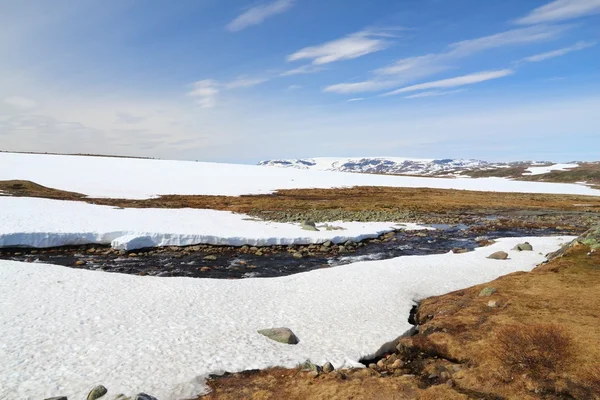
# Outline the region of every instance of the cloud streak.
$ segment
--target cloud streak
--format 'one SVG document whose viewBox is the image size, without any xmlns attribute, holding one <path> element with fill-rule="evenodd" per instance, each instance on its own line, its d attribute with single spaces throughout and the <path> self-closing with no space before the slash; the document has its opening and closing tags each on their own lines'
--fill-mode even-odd
<svg viewBox="0 0 600 400">
<path fill-rule="evenodd" d="M 338 39 L 334 40 L 315 46 L 306 47 L 286 57 L 288 62 L 296 61 L 306 59 L 312 60 L 312 65 L 322 65 L 339 61 L 353 59 L 386 49 L 391 43 L 385 39 L 392 36 L 384 32 L 379 32 L 367 30 L 363 30 Z"/>
<path fill-rule="evenodd" d="M 527 15 L 517 20 L 516 24 L 533 24 L 548 23 L 568 20 L 600 13 L 600 0 L 556 0 L 543 6 L 536 8 Z"/>
<path fill-rule="evenodd" d="M 435 89 L 445 89 L 475 84 L 508 76 L 513 74 L 515 72 L 510 69 L 503 69 L 505 70 L 488 71 L 484 71 L 452 78 L 428 82 L 423 83 L 402 88 L 380 95 L 382 96 L 389 96 L 422 90 Z"/>
<path fill-rule="evenodd" d="M 527 62 L 531 63 L 544 61 L 550 59 L 562 56 L 568 54 L 572 52 L 578 51 L 595 46 L 597 44 L 594 42 L 579 42 L 572 46 L 551 51 L 530 56 L 522 59 L 520 62 Z"/>
<path fill-rule="evenodd" d="M 434 75 L 452 68 L 456 61 L 487 50 L 509 46 L 526 44 L 550 40 L 557 37 L 569 27 L 563 26 L 535 26 L 531 27 L 519 28 L 495 34 L 453 43 L 447 46 L 446 51 L 401 59 L 393 64 L 372 71 L 373 78 L 360 82 L 340 83 L 328 86 L 323 91 L 346 94 L 351 93 L 374 92 L 388 89 Z"/>
<path fill-rule="evenodd" d="M 458 90 L 442 91 L 427 91 L 407 96 L 404 97 L 407 99 L 421 98 L 430 97 L 435 97 L 458 93 L 463 92 L 466 90 L 464 89 L 456 89 Z"/>
<path fill-rule="evenodd" d="M 202 108 L 213 108 L 216 104 L 216 98 L 219 92 L 219 85 L 217 81 L 209 79 L 197 81 L 192 84 L 193 88 L 188 94 L 190 96 L 194 98 L 196 103 Z"/>
<path fill-rule="evenodd" d="M 285 12 L 292 8 L 294 4 L 294 0 L 276 0 L 276 1 L 255 6 L 249 9 L 230 22 L 226 27 L 226 29 L 232 32 L 237 32 L 252 26 L 260 24 L 268 18 Z"/>
</svg>

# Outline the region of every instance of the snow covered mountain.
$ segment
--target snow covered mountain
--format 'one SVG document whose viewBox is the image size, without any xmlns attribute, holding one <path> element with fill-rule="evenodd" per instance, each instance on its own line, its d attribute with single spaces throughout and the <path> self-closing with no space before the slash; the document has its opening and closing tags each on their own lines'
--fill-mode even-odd
<svg viewBox="0 0 600 400">
<path fill-rule="evenodd" d="M 492 163 L 484 161 L 471 159 L 419 159 L 392 157 L 339 158 L 325 157 L 327 158 L 318 158 L 283 160 L 273 160 L 261 161 L 258 165 L 265 166 L 304 169 L 326 171 L 337 171 L 363 173 L 394 174 L 427 175 L 434 175 L 455 174 L 465 171 L 497 168 L 510 166 L 509 164 L 499 163 Z"/>
</svg>

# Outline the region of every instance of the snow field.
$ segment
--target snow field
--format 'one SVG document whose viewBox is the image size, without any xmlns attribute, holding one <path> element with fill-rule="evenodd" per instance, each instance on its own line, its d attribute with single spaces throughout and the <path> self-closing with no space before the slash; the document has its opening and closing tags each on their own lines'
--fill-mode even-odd
<svg viewBox="0 0 600 400">
<path fill-rule="evenodd" d="M 364 262 L 277 278 L 248 279 L 235 281 L 203 279 L 143 277 L 73 269 L 50 265 L 0 261 L 0 337 L 4 338 L 0 345 L 0 398 L 10 400 L 31 400 L 60 395 L 83 399 L 94 385 L 103 384 L 109 389 L 109 398 L 119 393 L 131 394 L 144 391 L 164 400 L 177 400 L 189 398 L 204 391 L 203 377 L 210 373 L 276 366 L 292 367 L 308 358 L 317 363 L 332 362 L 336 368 L 355 366 L 361 357 L 372 355 L 381 345 L 394 339 L 412 327 L 406 320 L 414 301 L 488 281 L 515 271 L 527 271 L 544 260 L 543 254 L 555 250 L 572 237 L 502 239 L 493 245 L 468 253 L 401 257 L 384 261 Z M 258 329 L 287 326 L 299 336 L 300 344 L 293 346 L 276 343 L 256 333 Z M 526 240 L 533 245 L 535 252 L 516 252 L 509 250 L 516 244 Z M 510 259 L 505 261 L 489 260 L 484 257 L 498 250 L 509 251 Z"/>
<path fill-rule="evenodd" d="M 427 188 L 505 192 L 600 195 L 600 191 L 582 185 L 515 181 L 502 178 L 459 178 L 453 179 L 379 175 L 303 170 L 288 168 L 269 168 L 257 166 L 214 163 L 97 157 L 0 153 L 0 180 L 29 180 L 47 187 L 80 193 L 93 197 L 140 199 L 169 194 L 192 195 L 224 195 L 237 196 L 247 194 L 266 194 L 281 189 L 308 188 L 336 188 L 358 186 L 370 186 Z"/>
<path fill-rule="evenodd" d="M 536 167 L 529 167 L 523 175 L 540 175 L 549 173 L 553 171 L 564 171 L 569 169 L 578 167 L 578 164 L 553 164 L 555 165 Z"/>
<path fill-rule="evenodd" d="M 399 229 L 424 229 L 415 224 L 398 224 L 382 222 L 334 222 L 329 224 L 345 229 L 328 231 L 323 228 L 319 231 L 308 231 L 301 229 L 300 224 L 267 222 L 253 219 L 246 215 L 223 211 L 199 209 L 122 209 L 85 203 L 34 198 L 0 197 L 0 247 L 27 246 L 38 248 L 86 244 L 109 244 L 114 248 L 124 250 L 161 246 L 179 246 L 203 244 L 239 246 L 243 245 L 260 246 L 322 243 L 330 240 L 335 243 L 342 243 L 348 240 L 359 241 Z"/>
</svg>

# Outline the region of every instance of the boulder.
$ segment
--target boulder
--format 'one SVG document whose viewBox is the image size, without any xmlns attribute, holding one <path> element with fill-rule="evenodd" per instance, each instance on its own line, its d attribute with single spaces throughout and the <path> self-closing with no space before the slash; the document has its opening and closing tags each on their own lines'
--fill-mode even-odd
<svg viewBox="0 0 600 400">
<path fill-rule="evenodd" d="M 485 287 L 487 288 L 482 289 L 479 294 L 479 297 L 488 297 L 493 295 L 497 291 L 496 288 L 490 287 Z"/>
<path fill-rule="evenodd" d="M 320 230 L 316 228 L 316 224 L 313 221 L 309 220 L 305 220 L 301 225 L 301 229 L 309 231 L 318 231 Z"/>
<path fill-rule="evenodd" d="M 203 260 L 209 261 L 213 261 L 217 260 L 217 256 L 213 255 L 210 255 L 203 257 Z"/>
<path fill-rule="evenodd" d="M 505 260 L 508 258 L 508 254 L 506 252 L 502 251 L 500 251 L 493 253 L 487 257 L 488 259 L 501 260 Z"/>
<path fill-rule="evenodd" d="M 68 398 L 64 396 L 59 396 L 57 397 L 47 398 L 43 400 L 68 400 Z"/>
<path fill-rule="evenodd" d="M 288 328 L 283 327 L 281 328 L 275 328 L 259 330 L 258 333 L 272 340 L 280 343 L 294 345 L 299 343 L 299 340 L 295 334 Z"/>
<path fill-rule="evenodd" d="M 140 393 L 135 396 L 134 400 L 159 400 L 154 397 L 150 395 L 144 393 Z"/>
<path fill-rule="evenodd" d="M 330 241 L 328 241 L 322 244 L 324 245 L 321 246 L 328 248 L 332 246 L 332 242 Z"/>
<path fill-rule="evenodd" d="M 329 362 L 327 362 L 323 365 L 322 369 L 325 373 L 329 373 L 334 371 L 335 369 L 333 365 Z"/>
<path fill-rule="evenodd" d="M 513 249 L 515 251 L 533 251 L 533 249 L 532 245 L 527 242 L 525 242 L 521 244 L 517 244 Z"/>
<path fill-rule="evenodd" d="M 95 400 L 100 398 L 104 396 L 107 392 L 107 390 L 105 386 L 99 385 L 92 389 L 89 393 L 87 397 L 87 400 Z"/>
<path fill-rule="evenodd" d="M 467 253 L 468 251 L 468 249 L 462 248 L 453 248 L 452 251 L 452 253 L 457 254 Z"/>
</svg>

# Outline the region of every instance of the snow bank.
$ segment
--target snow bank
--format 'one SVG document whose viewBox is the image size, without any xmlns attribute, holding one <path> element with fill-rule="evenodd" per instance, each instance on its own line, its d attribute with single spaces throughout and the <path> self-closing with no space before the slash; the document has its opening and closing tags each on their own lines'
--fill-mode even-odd
<svg viewBox="0 0 600 400">
<path fill-rule="evenodd" d="M 322 243 L 329 240 L 337 244 L 349 240 L 358 241 L 368 238 L 373 238 L 396 229 L 424 229 L 414 224 L 398 224 L 382 222 L 334 222 L 330 224 L 344 228 L 343 230 L 332 230 L 310 231 L 302 230 L 299 224 L 278 223 L 255 220 L 246 215 L 223 211 L 199 209 L 122 209 L 85 203 L 32 198 L 0 197 L 0 247 L 18 246 L 47 247 L 87 244 L 111 244 L 114 248 L 126 250 L 157 246 L 206 244 L 239 246 L 244 245 L 259 246 Z"/>
<path fill-rule="evenodd" d="M 248 279 L 235 281 L 202 279 L 144 277 L 73 269 L 50 265 L 0 261 L 0 338 L 0 398 L 9 400 L 38 399 L 60 395 L 81 400 L 94 385 L 103 384 L 110 390 L 108 397 L 145 391 L 163 400 L 190 398 L 204 389 L 202 376 L 217 371 L 235 371 L 279 365 L 290 368 L 307 359 L 322 363 L 329 359 L 336 367 L 357 365 L 359 358 L 369 355 L 410 328 L 407 319 L 414 300 L 444 293 L 487 281 L 514 271 L 529 270 L 545 258 L 540 255 L 554 250 L 572 237 L 533 238 L 502 239 L 493 245 L 469 253 L 403 257 L 384 261 L 365 262 L 278 278 Z M 276 343 L 256 333 L 258 329 L 287 326 L 299 336 L 300 344 L 293 346 Z M 532 244 L 535 252 L 516 252 L 509 250 L 524 239 Z M 484 257 L 498 250 L 508 251 L 511 259 L 504 261 L 489 260 Z"/>
<path fill-rule="evenodd" d="M 578 164 L 553 164 L 555 165 L 536 167 L 531 167 L 527 168 L 526 172 L 523 173 L 523 175 L 539 175 L 546 174 L 552 171 L 562 171 L 578 167 Z"/>
<path fill-rule="evenodd" d="M 168 194 L 193 195 L 222 195 L 265 194 L 280 189 L 349 187 L 354 186 L 414 187 L 505 192 L 600 195 L 600 191 L 574 184 L 567 184 L 514 181 L 502 178 L 490 178 L 470 179 L 426 178 L 403 176 L 394 176 L 303 170 L 288 168 L 268 168 L 257 166 L 196 162 L 94 157 L 0 153 L 0 180 L 18 179 L 31 181 L 48 187 L 80 193 L 95 197 L 142 199 Z"/>
</svg>

